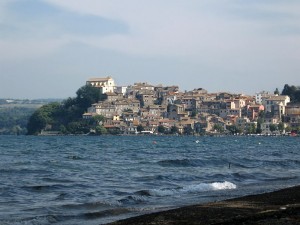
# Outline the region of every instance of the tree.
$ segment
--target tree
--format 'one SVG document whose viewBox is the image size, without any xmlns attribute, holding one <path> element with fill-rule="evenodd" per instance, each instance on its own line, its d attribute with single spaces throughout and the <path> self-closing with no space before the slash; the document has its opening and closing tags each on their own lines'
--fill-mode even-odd
<svg viewBox="0 0 300 225">
<path fill-rule="evenodd" d="M 60 125 L 60 128 L 59 129 L 61 134 L 67 134 L 68 132 L 65 126 L 64 125 Z"/>
<path fill-rule="evenodd" d="M 279 95 L 280 93 L 277 87 L 274 92 L 274 94 Z"/>
<path fill-rule="evenodd" d="M 34 113 L 36 109 L 29 107 L 18 106 L 14 107 L 0 107 L 0 134 L 15 134 L 13 135 L 26 134 L 27 132 L 27 126 L 30 116 Z"/>
<path fill-rule="evenodd" d="M 158 128 L 158 132 L 161 133 L 165 133 L 166 129 L 163 125 L 159 125 Z"/>
<path fill-rule="evenodd" d="M 265 117 L 265 111 L 260 111 L 258 116 L 257 123 L 256 133 L 258 134 L 262 133 L 262 125 L 264 121 Z"/>
<path fill-rule="evenodd" d="M 103 134 L 107 134 L 107 129 L 101 125 L 96 126 L 96 127 L 95 131 L 96 129 L 96 134 L 103 135 Z"/>
<path fill-rule="evenodd" d="M 220 124 L 214 124 L 213 129 L 219 132 L 220 133 L 224 132 L 224 127 Z"/>
<path fill-rule="evenodd" d="M 256 133 L 259 134 L 263 133 L 262 132 L 261 123 L 257 123 Z"/>
<path fill-rule="evenodd" d="M 238 127 L 235 125 L 228 125 L 227 124 L 226 129 L 232 134 L 242 133 L 242 130 Z"/>
<path fill-rule="evenodd" d="M 291 101 L 292 102 L 297 103 L 295 102 L 300 102 L 300 88 L 295 86 L 294 85 L 290 86 L 287 84 L 285 84 L 282 92 L 282 95 L 288 95 L 290 97 Z"/>
<path fill-rule="evenodd" d="M 243 130 L 239 127 L 235 125 L 228 125 L 230 126 L 226 126 L 227 131 L 228 130 L 233 134 L 239 134 L 243 132 Z"/>
<path fill-rule="evenodd" d="M 288 125 L 285 129 L 286 132 L 291 132 L 292 130 L 293 129 L 289 126 Z"/>
<path fill-rule="evenodd" d="M 93 104 L 98 102 L 100 100 L 101 96 L 100 90 L 98 88 L 88 85 L 84 85 L 86 86 L 83 86 L 79 89 L 78 89 L 76 93 L 77 95 L 76 100 L 76 104 L 79 106 L 80 116 L 85 112 L 85 110 Z"/>
<path fill-rule="evenodd" d="M 256 128 L 255 124 L 251 123 L 247 128 L 247 132 L 248 134 L 252 134 L 256 133 Z"/>
<path fill-rule="evenodd" d="M 28 134 L 37 134 L 41 132 L 47 126 L 52 128 L 50 129 L 58 131 L 61 130 L 61 125 L 65 126 L 66 130 L 68 130 L 63 132 L 79 134 L 80 133 L 88 133 L 91 125 L 92 120 L 88 121 L 82 119 L 82 114 L 88 110 L 86 109 L 101 99 L 100 89 L 87 85 L 85 85 L 78 89 L 76 93 L 77 96 L 74 98 L 69 98 L 65 100 L 61 103 L 51 103 L 43 106 L 32 114 L 30 118 L 27 126 Z M 95 119 L 98 123 L 104 120 L 104 117 L 98 115 Z"/>
<path fill-rule="evenodd" d="M 171 134 L 175 134 L 178 133 L 179 129 L 178 131 L 178 126 L 177 128 L 174 124 L 174 126 L 172 126 L 170 130 Z"/>
<path fill-rule="evenodd" d="M 285 128 L 285 127 L 284 123 L 280 122 L 278 125 L 278 129 L 282 134 L 283 132 Z"/>
<path fill-rule="evenodd" d="M 141 124 L 137 126 L 137 131 L 139 132 L 144 131 L 144 128 Z"/>
<path fill-rule="evenodd" d="M 194 130 L 189 126 L 185 126 L 183 130 L 183 133 L 187 135 L 189 135 L 193 134 Z"/>
<path fill-rule="evenodd" d="M 195 111 L 194 109 L 191 114 L 191 117 L 196 117 L 197 113 L 196 109 Z"/>
<path fill-rule="evenodd" d="M 50 103 L 43 106 L 34 112 L 29 119 L 27 127 L 28 133 L 29 134 L 36 134 L 41 132 L 41 130 L 45 129 L 46 125 L 47 125 L 51 124 L 55 122 L 54 117 L 55 116 L 57 115 L 60 108 L 60 104 L 58 103 Z"/>
<path fill-rule="evenodd" d="M 276 124 L 270 124 L 269 127 L 270 131 L 273 132 L 277 130 L 278 130 L 278 128 Z"/>
<path fill-rule="evenodd" d="M 78 120 L 80 121 L 76 121 L 70 122 L 67 126 L 67 131 L 73 134 L 85 134 L 89 133 L 90 129 L 88 125 L 87 126 L 87 122 L 83 120 Z"/>
<path fill-rule="evenodd" d="M 113 135 L 117 135 L 122 133 L 123 132 L 119 129 L 121 128 L 115 127 L 106 131 L 108 132 L 108 133 Z"/>
<path fill-rule="evenodd" d="M 105 117 L 102 115 L 96 115 L 92 117 L 92 120 L 98 125 L 105 120 Z"/>
</svg>

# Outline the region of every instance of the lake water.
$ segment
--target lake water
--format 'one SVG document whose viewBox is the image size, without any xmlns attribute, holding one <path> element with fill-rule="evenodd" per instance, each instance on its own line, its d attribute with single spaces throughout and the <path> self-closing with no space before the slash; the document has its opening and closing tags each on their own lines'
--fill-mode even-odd
<svg viewBox="0 0 300 225">
<path fill-rule="evenodd" d="M 85 224 L 90 225 L 101 224 L 128 217 L 182 206 L 231 198 L 244 195 L 261 193 L 300 184 L 300 137 L 244 137 L 232 136 L 228 137 L 158 136 L 103 136 L 99 137 L 81 136 L 0 136 L 0 225 L 25 224 Z"/>
</svg>

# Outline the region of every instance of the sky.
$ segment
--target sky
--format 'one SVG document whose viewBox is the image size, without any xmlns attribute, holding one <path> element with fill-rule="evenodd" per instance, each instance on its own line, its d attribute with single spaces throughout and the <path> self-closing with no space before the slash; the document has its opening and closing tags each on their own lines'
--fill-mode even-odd
<svg viewBox="0 0 300 225">
<path fill-rule="evenodd" d="M 210 92 L 227 91 L 233 93 L 253 94 L 263 90 L 268 91 L 281 90 L 285 84 L 300 86 L 300 0 L 294 0 L 162 0 L 20 0 L 0 0 L 0 98 L 64 98 L 76 96 L 76 92 L 89 78 L 111 76 L 117 84 L 124 86 L 139 82 L 147 82 L 153 85 L 178 85 L 181 91 L 203 88 Z"/>
</svg>

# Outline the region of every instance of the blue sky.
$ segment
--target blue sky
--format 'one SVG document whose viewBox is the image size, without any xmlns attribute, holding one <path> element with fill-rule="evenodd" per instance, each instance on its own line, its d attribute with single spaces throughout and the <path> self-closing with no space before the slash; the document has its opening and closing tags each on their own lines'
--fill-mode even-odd
<svg viewBox="0 0 300 225">
<path fill-rule="evenodd" d="M 86 80 L 92 77 L 101 77 L 112 76 L 118 85 L 127 85 L 136 82 L 148 82 L 152 84 L 178 85 L 182 91 L 202 87 L 210 92 L 227 91 L 238 93 L 253 94 L 261 90 L 272 91 L 277 87 L 281 90 L 285 84 L 300 85 L 300 0 L 253 0 L 249 1 L 239 0 L 143 0 L 84 0 L 0 0 L 0 98 L 64 98 L 74 96 L 77 89 L 85 84 Z"/>
</svg>

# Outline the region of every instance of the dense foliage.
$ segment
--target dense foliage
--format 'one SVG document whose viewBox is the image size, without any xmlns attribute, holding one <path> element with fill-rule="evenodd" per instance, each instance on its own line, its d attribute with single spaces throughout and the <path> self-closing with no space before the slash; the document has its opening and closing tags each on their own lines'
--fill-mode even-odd
<svg viewBox="0 0 300 225">
<path fill-rule="evenodd" d="M 288 95 L 293 103 L 300 103 L 300 87 L 298 86 L 293 86 L 295 85 L 290 86 L 287 84 L 285 84 L 283 89 L 282 91 L 282 95 Z"/>
<path fill-rule="evenodd" d="M 82 119 L 82 114 L 87 111 L 87 108 L 101 99 L 101 95 L 99 89 L 87 85 L 80 88 L 76 93 L 77 96 L 74 98 L 69 98 L 65 100 L 61 103 L 51 103 L 43 106 L 34 112 L 30 118 L 28 124 L 27 128 L 30 135 L 39 133 L 43 130 L 50 131 L 58 131 L 64 134 L 80 134 L 89 133 L 91 129 L 95 129 L 95 133 L 103 134 L 106 132 L 105 128 L 98 124 L 105 118 L 101 116 L 94 118 L 90 120 L 86 120 Z"/>
<path fill-rule="evenodd" d="M 0 134 L 15 134 L 17 135 L 22 134 L 26 134 L 27 132 L 27 128 L 26 128 L 28 120 L 30 116 L 36 109 L 31 107 L 19 107 L 13 106 L 15 107 L 6 107 L 0 108 Z"/>
</svg>

